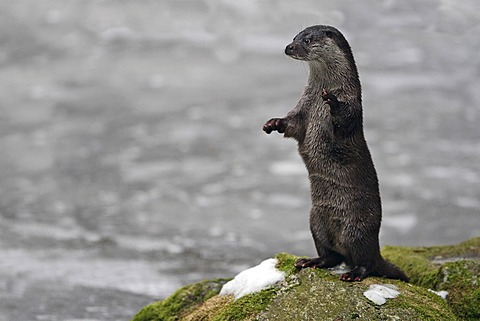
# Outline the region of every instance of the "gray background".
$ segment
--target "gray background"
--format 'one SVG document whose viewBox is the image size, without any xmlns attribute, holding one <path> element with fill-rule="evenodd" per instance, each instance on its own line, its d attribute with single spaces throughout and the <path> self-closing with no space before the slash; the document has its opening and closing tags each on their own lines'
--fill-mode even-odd
<svg viewBox="0 0 480 321">
<path fill-rule="evenodd" d="M 309 194 L 307 176 L 294 142 L 276 134 L 266 135 L 260 130 L 266 119 L 285 115 L 296 103 L 308 76 L 307 65 L 284 57 L 283 49 L 302 28 L 315 24 L 332 24 L 343 30 L 353 49 L 363 85 L 365 131 L 379 175 L 384 211 L 381 239 L 382 245 L 427 245 L 456 243 L 480 234 L 480 111 L 480 6 L 478 1 L 206 1 L 34 1 L 0 1 L 0 311 L 0 320 L 129 320 L 142 305 L 166 297 L 179 286 L 206 278 L 228 277 L 281 251 L 302 255 L 315 254 L 308 227 Z"/>
</svg>

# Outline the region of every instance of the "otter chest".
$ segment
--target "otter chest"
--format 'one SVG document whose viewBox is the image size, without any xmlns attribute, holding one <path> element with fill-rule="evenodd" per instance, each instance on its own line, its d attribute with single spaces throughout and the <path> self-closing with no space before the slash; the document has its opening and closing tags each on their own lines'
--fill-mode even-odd
<svg viewBox="0 0 480 321">
<path fill-rule="evenodd" d="M 299 152 L 303 159 L 308 169 L 313 165 L 318 162 L 324 161 L 328 157 L 329 151 L 331 148 L 333 133 L 331 123 L 330 107 L 324 103 L 320 96 L 320 101 L 318 100 L 311 102 L 307 108 L 306 127 L 305 137 L 303 141 L 299 143 Z"/>
</svg>

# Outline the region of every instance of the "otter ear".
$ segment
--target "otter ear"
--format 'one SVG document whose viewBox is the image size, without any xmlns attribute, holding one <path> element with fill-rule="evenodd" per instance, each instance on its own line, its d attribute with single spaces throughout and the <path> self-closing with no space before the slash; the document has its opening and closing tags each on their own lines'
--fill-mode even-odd
<svg viewBox="0 0 480 321">
<path fill-rule="evenodd" d="M 329 30 L 328 30 L 326 31 L 325 32 L 325 36 L 329 38 L 333 38 L 333 32 Z"/>
</svg>

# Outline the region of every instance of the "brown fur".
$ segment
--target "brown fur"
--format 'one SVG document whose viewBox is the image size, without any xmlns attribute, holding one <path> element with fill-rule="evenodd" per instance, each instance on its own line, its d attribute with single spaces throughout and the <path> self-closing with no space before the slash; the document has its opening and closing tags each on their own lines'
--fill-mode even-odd
<svg viewBox="0 0 480 321">
<path fill-rule="evenodd" d="M 312 208 L 310 214 L 310 227 L 318 254 L 317 258 L 301 259 L 296 262 L 297 268 L 314 267 L 332 267 L 343 261 L 353 269 L 340 278 L 345 281 L 359 281 L 369 275 L 375 275 L 409 281 L 401 270 L 381 257 L 378 237 L 381 220 L 381 204 L 377 176 L 363 131 L 361 88 L 357 70 L 351 50 L 343 35 L 335 28 L 327 26 L 312 26 L 299 33 L 285 49 L 285 53 L 293 58 L 308 62 L 310 69 L 308 83 L 296 107 L 283 118 L 273 118 L 264 125 L 264 131 L 270 133 L 275 130 L 298 141 L 298 149 L 308 171 L 311 188 Z"/>
</svg>

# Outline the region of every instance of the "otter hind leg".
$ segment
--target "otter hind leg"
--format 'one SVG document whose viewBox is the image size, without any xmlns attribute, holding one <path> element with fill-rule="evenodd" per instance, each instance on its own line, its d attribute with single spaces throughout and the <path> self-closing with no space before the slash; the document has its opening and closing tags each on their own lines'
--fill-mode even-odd
<svg viewBox="0 0 480 321">
<path fill-rule="evenodd" d="M 367 277 L 371 272 L 366 267 L 362 266 L 356 266 L 349 272 L 345 273 L 341 275 L 340 280 L 348 282 L 357 282 L 361 281 Z"/>
<path fill-rule="evenodd" d="M 343 262 L 344 258 L 340 254 L 333 252 L 328 253 L 328 254 L 313 258 L 301 258 L 296 261 L 294 265 L 297 269 L 310 268 L 328 268 L 333 267 Z"/>
<path fill-rule="evenodd" d="M 379 250 L 378 240 L 374 239 L 363 239 L 361 240 L 356 240 L 348 245 L 348 251 L 346 255 L 346 263 L 352 270 L 341 275 L 340 280 L 348 282 L 360 282 L 368 276 L 375 274 L 375 268 L 376 264 L 381 258 Z"/>
<path fill-rule="evenodd" d="M 405 274 L 405 273 L 396 266 L 389 262 L 384 260 L 383 258 L 379 258 L 376 263 L 374 267 L 367 267 L 363 265 L 356 266 L 349 272 L 342 274 L 341 279 L 342 281 L 353 282 L 361 281 L 368 276 L 377 276 L 386 278 L 395 279 L 401 280 L 405 282 L 409 282 L 409 278 Z"/>
</svg>

